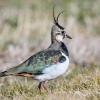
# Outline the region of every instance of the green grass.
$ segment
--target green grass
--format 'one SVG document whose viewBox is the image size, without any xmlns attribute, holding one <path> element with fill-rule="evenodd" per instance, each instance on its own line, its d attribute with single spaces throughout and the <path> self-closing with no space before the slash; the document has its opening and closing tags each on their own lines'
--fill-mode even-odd
<svg viewBox="0 0 100 100">
<path fill-rule="evenodd" d="M 6 82 L 3 83 L 0 87 L 0 98 L 3 100 L 68 100 L 80 100 L 78 99 L 85 100 L 99 100 L 100 96 L 100 68 L 96 66 L 92 66 L 92 67 L 85 68 L 79 67 L 74 68 L 71 73 L 67 76 L 65 77 L 61 77 L 55 80 L 48 82 L 48 87 L 51 92 L 49 93 L 48 93 L 44 90 L 43 89 L 42 94 L 40 94 L 37 88 L 37 82 L 30 80 L 32 79 L 28 79 L 22 80 L 22 79 L 11 82 L 8 81 L 6 77 Z"/>
</svg>

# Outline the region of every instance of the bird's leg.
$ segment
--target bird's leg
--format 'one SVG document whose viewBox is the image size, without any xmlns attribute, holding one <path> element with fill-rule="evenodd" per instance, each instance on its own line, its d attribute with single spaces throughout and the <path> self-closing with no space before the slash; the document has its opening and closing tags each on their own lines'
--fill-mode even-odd
<svg viewBox="0 0 100 100">
<path fill-rule="evenodd" d="M 38 88 L 41 95 L 42 84 L 44 83 L 40 82 L 38 86 Z"/>
<path fill-rule="evenodd" d="M 47 81 L 44 81 L 43 84 L 43 88 L 48 92 L 49 92 L 47 86 Z"/>
</svg>

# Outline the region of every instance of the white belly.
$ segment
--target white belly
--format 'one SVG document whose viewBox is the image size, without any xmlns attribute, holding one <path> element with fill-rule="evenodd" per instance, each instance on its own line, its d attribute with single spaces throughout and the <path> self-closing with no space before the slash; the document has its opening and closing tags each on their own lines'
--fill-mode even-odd
<svg viewBox="0 0 100 100">
<path fill-rule="evenodd" d="M 66 55 L 62 53 L 63 56 L 66 57 L 66 61 L 65 61 L 62 63 L 58 63 L 49 67 L 45 68 L 43 71 L 44 74 L 36 76 L 36 78 L 34 78 L 40 81 L 44 81 L 49 80 L 56 78 L 61 75 L 65 73 L 67 71 L 69 63 L 69 59 Z"/>
</svg>

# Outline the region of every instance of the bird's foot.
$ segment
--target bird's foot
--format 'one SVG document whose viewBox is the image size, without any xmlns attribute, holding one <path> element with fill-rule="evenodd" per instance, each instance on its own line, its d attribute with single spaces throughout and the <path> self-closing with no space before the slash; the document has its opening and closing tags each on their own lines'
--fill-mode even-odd
<svg viewBox="0 0 100 100">
<path fill-rule="evenodd" d="M 42 93 L 42 89 L 43 89 L 48 93 L 52 93 L 48 90 L 47 85 L 47 81 L 42 81 L 44 82 L 40 82 L 38 86 L 39 91 L 40 95 Z"/>
</svg>

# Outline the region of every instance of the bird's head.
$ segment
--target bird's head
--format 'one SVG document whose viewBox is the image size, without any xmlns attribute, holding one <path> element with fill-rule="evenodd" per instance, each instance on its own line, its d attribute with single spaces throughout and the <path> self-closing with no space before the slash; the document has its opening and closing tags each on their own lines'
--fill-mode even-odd
<svg viewBox="0 0 100 100">
<path fill-rule="evenodd" d="M 58 23 L 59 17 L 63 12 L 63 11 L 58 14 L 57 18 L 55 18 L 54 13 L 54 7 L 53 10 L 53 15 L 54 25 L 52 26 L 51 35 L 52 43 L 55 41 L 62 42 L 63 39 L 66 38 L 72 39 L 72 37 L 68 35 L 66 31 L 65 32 L 65 28 Z"/>
</svg>

